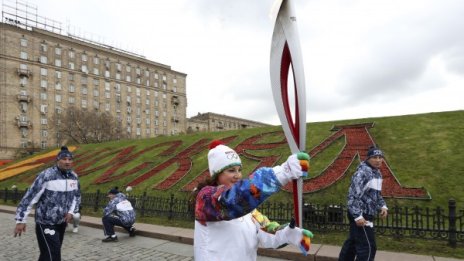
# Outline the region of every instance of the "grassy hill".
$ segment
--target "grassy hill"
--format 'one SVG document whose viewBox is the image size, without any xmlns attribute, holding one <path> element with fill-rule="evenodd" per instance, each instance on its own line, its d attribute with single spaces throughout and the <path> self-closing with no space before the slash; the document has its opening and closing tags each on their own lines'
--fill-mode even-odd
<svg viewBox="0 0 464 261">
<path fill-rule="evenodd" d="M 431 196 L 432 200 L 388 199 L 389 203 L 395 202 L 402 205 L 437 206 L 446 206 L 450 197 L 456 199 L 458 209 L 464 208 L 464 193 L 461 187 L 464 180 L 464 162 L 462 158 L 464 154 L 464 111 L 447 112 L 391 117 L 346 120 L 329 122 L 309 123 L 307 127 L 307 145 L 308 151 L 318 145 L 333 133 L 330 129 L 335 125 L 355 124 L 369 122 L 376 123 L 369 131 L 375 141 L 385 152 L 389 166 L 402 186 L 409 187 L 425 187 Z M 199 141 L 235 137 L 228 145 L 234 147 L 250 137 L 266 133 L 258 143 L 277 143 L 282 141 L 282 133 L 272 133 L 281 131 L 280 126 L 234 131 L 205 133 L 135 140 L 128 140 L 98 144 L 78 145 L 76 163 L 76 168 L 81 167 L 86 162 L 78 162 L 86 155 L 93 155 L 87 162 L 94 159 L 93 166 L 88 166 L 85 170 L 85 175 L 80 177 L 82 190 L 90 192 L 99 189 L 104 192 L 114 185 L 123 188 L 138 176 L 170 159 Z M 168 177 L 178 166 L 174 164 L 134 187 L 133 193 L 140 194 L 145 191 L 149 194 L 175 194 L 179 196 L 189 194 L 181 189 L 207 168 L 207 150 L 203 150 L 191 156 L 193 169 L 170 189 L 162 190 L 152 188 Z M 305 201 L 315 203 L 344 204 L 350 178 L 357 164 L 357 161 L 350 168 L 349 174 L 330 187 L 317 192 L 305 194 Z M 115 156 L 132 149 L 131 154 L 143 151 L 151 146 L 180 140 L 182 143 L 170 154 L 162 155 L 167 146 L 155 147 L 130 161 L 118 169 L 111 181 L 96 185 L 96 181 L 104 173 L 122 161 Z M 338 139 L 311 161 L 311 177 L 317 176 L 333 161 L 344 145 L 344 139 Z M 21 189 L 28 187 L 38 172 L 53 163 L 49 163 L 14 177 L 0 181 L 0 189 L 9 188 L 14 185 Z M 278 163 L 283 162 L 290 153 L 288 146 L 283 145 L 271 150 L 253 151 L 254 156 L 280 155 Z M 250 172 L 257 166 L 258 162 L 242 157 L 245 174 Z M 281 192 L 270 199 L 277 201 L 292 201 L 289 192 Z M 144 168 L 138 171 L 133 169 L 144 162 Z M 130 170 L 134 170 L 131 175 L 124 176 Z M 0 171 L 12 164 L 0 167 Z M 102 168 L 93 168 L 98 165 Z"/>
</svg>

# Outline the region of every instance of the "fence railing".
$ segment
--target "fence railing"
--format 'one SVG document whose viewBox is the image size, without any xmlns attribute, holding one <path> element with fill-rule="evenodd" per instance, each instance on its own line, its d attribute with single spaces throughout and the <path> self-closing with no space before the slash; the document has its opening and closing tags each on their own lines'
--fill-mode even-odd
<svg viewBox="0 0 464 261">
<path fill-rule="evenodd" d="M 377 233 L 397 238 L 408 237 L 438 240 L 447 240 L 450 246 L 456 247 L 457 242 L 464 242 L 464 210 L 457 210 L 455 199 L 450 199 L 447 207 L 421 208 L 417 206 L 410 207 L 396 206 L 389 206 L 388 216 L 384 219 L 376 218 L 374 224 Z M 127 195 L 140 217 L 165 217 L 169 219 L 190 220 L 194 219 L 193 211 L 187 198 L 177 198 L 172 194 L 168 197 L 149 196 L 145 192 L 141 195 Z M 346 206 L 341 204 L 335 205 L 326 205 L 304 204 L 303 209 L 303 227 L 318 232 L 348 230 L 349 224 Z M 287 224 L 293 215 L 293 203 L 265 202 L 258 209 L 271 220 Z M 91 209 L 95 212 L 102 210 L 108 202 L 106 194 L 99 191 L 92 193 L 82 193 L 82 207 Z M 26 191 L 20 191 L 16 189 L 6 189 L 0 191 L 0 197 L 5 202 L 19 203 Z"/>
</svg>

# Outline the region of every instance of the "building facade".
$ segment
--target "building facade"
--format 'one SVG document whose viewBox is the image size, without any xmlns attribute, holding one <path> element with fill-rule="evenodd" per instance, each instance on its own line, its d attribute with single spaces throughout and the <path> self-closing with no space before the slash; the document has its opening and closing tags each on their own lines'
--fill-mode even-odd
<svg viewBox="0 0 464 261">
<path fill-rule="evenodd" d="M 0 24 L 0 159 L 12 158 L 20 150 L 35 151 L 59 146 L 67 142 L 52 124 L 53 117 L 64 112 L 71 106 L 86 110 L 94 110 L 98 112 L 108 112 L 117 119 L 122 128 L 130 138 L 147 138 L 162 135 L 173 135 L 186 132 L 187 126 L 186 109 L 187 105 L 186 88 L 186 74 L 172 70 L 170 66 L 148 60 L 142 56 L 76 37 L 28 26 L 23 26 L 18 22 L 2 22 Z"/>
<path fill-rule="evenodd" d="M 225 115 L 222 115 L 210 112 L 205 113 L 201 113 L 188 119 L 187 128 L 187 133 L 200 132 L 224 131 L 229 130 L 237 130 L 251 128 L 268 126 L 272 126 L 272 125 L 244 119 L 234 117 Z"/>
</svg>

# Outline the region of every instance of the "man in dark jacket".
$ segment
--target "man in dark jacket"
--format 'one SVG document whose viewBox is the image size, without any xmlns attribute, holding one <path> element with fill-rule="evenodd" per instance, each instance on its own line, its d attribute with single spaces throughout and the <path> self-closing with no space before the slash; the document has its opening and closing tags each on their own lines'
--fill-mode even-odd
<svg viewBox="0 0 464 261">
<path fill-rule="evenodd" d="M 382 218 L 386 218 L 388 209 L 381 194 L 382 180 L 382 176 L 379 169 L 383 163 L 384 155 L 382 151 L 376 147 L 371 147 L 368 151 L 366 160 L 359 165 L 352 179 L 348 194 L 348 218 L 350 222 L 350 227 L 349 236 L 342 248 L 339 257 L 339 261 L 349 261 L 356 260 L 361 261 L 374 260 L 376 252 L 375 232 L 373 226 L 374 217 L 379 211 Z"/>
<path fill-rule="evenodd" d="M 73 156 L 66 146 L 63 146 L 57 156 L 57 164 L 39 173 L 35 180 L 20 202 L 16 212 L 16 226 L 14 232 L 15 237 L 26 231 L 26 220 L 29 213 L 34 204 L 36 204 L 35 214 L 36 230 L 36 234 L 40 251 L 40 255 L 39 260 L 44 261 L 50 260 L 57 261 L 61 261 L 61 248 L 67 223 L 72 220 L 72 215 L 76 210 L 80 201 L 80 187 L 77 174 L 72 171 L 73 161 Z"/>
</svg>

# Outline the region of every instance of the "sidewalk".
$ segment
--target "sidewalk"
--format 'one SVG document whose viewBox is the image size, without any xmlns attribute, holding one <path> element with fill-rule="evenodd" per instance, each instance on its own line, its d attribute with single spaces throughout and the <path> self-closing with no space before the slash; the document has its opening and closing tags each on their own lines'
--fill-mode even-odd
<svg viewBox="0 0 464 261">
<path fill-rule="evenodd" d="M 311 249 L 308 256 L 304 257 L 294 246 L 288 246 L 278 250 L 268 249 L 259 249 L 258 253 L 260 256 L 264 256 L 286 260 L 332 261 L 337 260 L 340 247 L 328 245 L 312 244 Z M 189 229 L 163 226 L 140 223 L 136 223 L 135 226 L 137 229 L 137 235 L 152 238 L 170 241 L 171 242 L 193 245 L 193 229 Z M 408 254 L 383 251 L 377 251 L 376 258 L 377 261 L 400 261 L 404 260 L 417 261 L 456 261 L 461 259 L 446 258 L 431 256 Z M 82 216 L 81 225 L 93 228 L 102 229 L 101 219 L 87 216 Z M 16 209 L 15 207 L 0 205 L 0 212 L 14 214 Z M 30 218 L 28 224 L 33 223 L 33 218 Z M 126 233 L 121 230 L 118 230 L 119 233 Z"/>
</svg>

